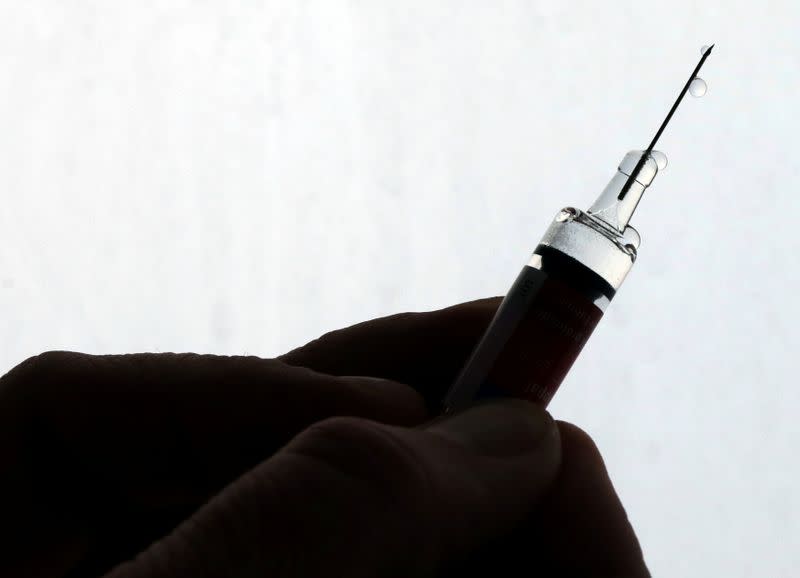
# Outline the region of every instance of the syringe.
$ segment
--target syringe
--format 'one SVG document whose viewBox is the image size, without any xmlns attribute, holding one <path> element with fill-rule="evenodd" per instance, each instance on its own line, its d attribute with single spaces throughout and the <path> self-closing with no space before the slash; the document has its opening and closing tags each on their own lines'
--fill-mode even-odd
<svg viewBox="0 0 800 578">
<path fill-rule="evenodd" d="M 493 319 L 444 400 L 444 412 L 458 410 L 477 398 L 510 397 L 523 398 L 546 407 L 574 362 L 634 263 L 640 243 L 639 233 L 628 224 L 646 188 L 651 184 L 659 169 L 657 153 L 653 148 L 712 50 L 713 46 L 703 49 L 701 58 L 648 147 L 643 151 L 632 151 L 626 154 L 613 178 L 587 212 L 568 207 L 558 213 L 504 299 Z"/>
</svg>

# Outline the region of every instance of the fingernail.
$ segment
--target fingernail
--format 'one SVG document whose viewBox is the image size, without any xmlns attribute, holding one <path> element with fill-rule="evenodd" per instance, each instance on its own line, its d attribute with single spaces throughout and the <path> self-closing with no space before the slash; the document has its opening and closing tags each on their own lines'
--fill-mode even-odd
<svg viewBox="0 0 800 578">
<path fill-rule="evenodd" d="M 553 420 L 547 412 L 534 404 L 523 400 L 503 400 L 478 405 L 429 425 L 426 429 L 450 440 L 461 444 L 480 454 L 499 457 L 519 455 L 533 451 L 538 446 L 549 436 L 557 436 L 557 429 Z"/>
<path fill-rule="evenodd" d="M 363 388 L 367 390 L 376 390 L 387 389 L 394 390 L 398 388 L 408 388 L 408 387 L 396 381 L 377 377 L 365 376 L 340 376 L 339 379 L 345 380 L 349 383 Z"/>
<path fill-rule="evenodd" d="M 370 376 L 346 375 L 339 377 L 342 379 L 346 379 L 346 380 L 359 382 L 367 384 L 373 384 L 378 385 L 390 383 L 394 384 L 398 382 L 388 379 Z"/>
</svg>

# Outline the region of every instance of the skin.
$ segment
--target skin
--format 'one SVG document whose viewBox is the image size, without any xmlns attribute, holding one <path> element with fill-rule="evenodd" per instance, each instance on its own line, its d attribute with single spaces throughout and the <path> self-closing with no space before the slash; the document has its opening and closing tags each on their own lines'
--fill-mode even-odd
<svg viewBox="0 0 800 578">
<path fill-rule="evenodd" d="M 497 576 L 649 576 L 638 542 L 591 437 L 573 425 L 555 421 L 545 412 L 521 400 L 477 406 L 455 416 L 437 417 L 438 403 L 496 310 L 499 298 L 472 302 L 429 313 L 407 313 L 370 321 L 328 334 L 277 359 L 167 354 L 95 356 L 53 351 L 28 359 L 0 379 L 0 513 L 0 575 L 9 577 L 108 576 L 115 578 L 198 576 L 462 576 L 476 573 Z"/>
</svg>

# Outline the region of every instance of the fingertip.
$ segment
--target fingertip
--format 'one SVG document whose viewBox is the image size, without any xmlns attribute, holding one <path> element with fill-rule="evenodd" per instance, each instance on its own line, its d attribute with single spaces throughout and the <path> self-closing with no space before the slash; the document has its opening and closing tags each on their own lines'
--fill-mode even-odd
<svg viewBox="0 0 800 578">
<path fill-rule="evenodd" d="M 547 535 L 548 551 L 558 566 L 574 568 L 581 571 L 599 570 L 602 575 L 649 576 L 639 543 L 624 507 L 611 480 L 603 458 L 595 442 L 587 432 L 569 422 L 557 421 L 556 425 L 560 433 L 562 453 L 562 467 L 557 481 L 540 515 L 553 530 Z"/>
<path fill-rule="evenodd" d="M 575 425 L 561 420 L 556 420 L 555 423 L 560 434 L 563 452 L 567 453 L 582 462 L 591 462 L 592 464 L 601 466 L 605 471 L 605 464 L 599 449 L 593 439 L 586 431 Z"/>
</svg>

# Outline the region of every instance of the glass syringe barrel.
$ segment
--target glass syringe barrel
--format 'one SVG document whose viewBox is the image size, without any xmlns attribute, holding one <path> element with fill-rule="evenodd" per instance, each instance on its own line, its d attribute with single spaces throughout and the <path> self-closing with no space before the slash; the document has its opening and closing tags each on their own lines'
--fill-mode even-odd
<svg viewBox="0 0 800 578">
<path fill-rule="evenodd" d="M 640 241 L 639 234 L 627 224 L 643 193 L 659 170 L 651 157 L 642 166 L 622 200 L 618 196 L 644 151 L 632 151 L 627 154 L 606 188 L 587 212 L 568 207 L 558 213 L 504 299 L 489 326 L 444 400 L 445 411 L 457 410 L 476 399 L 492 397 L 519 397 L 546 407 L 568 372 L 635 261 Z"/>
</svg>

